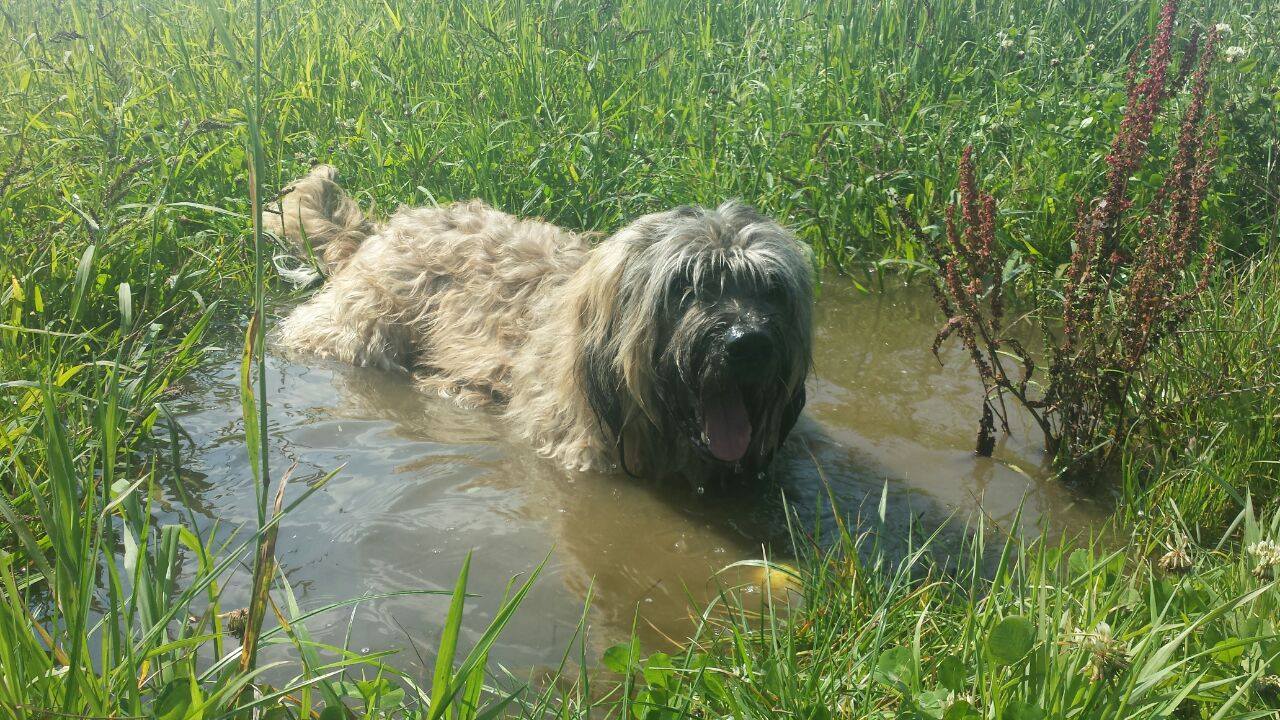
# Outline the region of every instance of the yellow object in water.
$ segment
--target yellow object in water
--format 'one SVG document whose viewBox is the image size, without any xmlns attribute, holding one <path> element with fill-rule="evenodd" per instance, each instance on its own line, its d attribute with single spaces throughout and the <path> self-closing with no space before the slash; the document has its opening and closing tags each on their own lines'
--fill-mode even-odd
<svg viewBox="0 0 1280 720">
<path fill-rule="evenodd" d="M 803 595 L 803 585 L 798 571 L 794 566 L 784 563 L 770 563 L 766 566 L 755 566 L 751 583 L 760 586 L 762 590 L 766 588 L 775 598 L 785 597 L 791 594 Z"/>
</svg>

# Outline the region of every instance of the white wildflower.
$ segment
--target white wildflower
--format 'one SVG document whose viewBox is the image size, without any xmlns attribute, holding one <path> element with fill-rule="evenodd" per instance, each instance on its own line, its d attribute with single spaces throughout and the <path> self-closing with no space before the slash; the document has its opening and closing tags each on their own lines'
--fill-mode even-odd
<svg viewBox="0 0 1280 720">
<path fill-rule="evenodd" d="M 1233 63 L 1244 57 L 1248 52 L 1244 47 L 1238 46 L 1231 46 L 1226 49 L 1224 53 L 1224 58 L 1228 63 Z"/>
<path fill-rule="evenodd" d="M 1115 637 L 1109 624 L 1104 621 L 1098 623 L 1092 631 L 1078 629 L 1068 638 L 1068 642 L 1089 654 L 1089 660 L 1086 666 L 1090 680 L 1097 681 L 1110 679 L 1127 667 L 1129 662 L 1128 652 L 1124 643 Z"/>
<path fill-rule="evenodd" d="M 1251 555 L 1257 558 L 1258 563 L 1270 566 L 1280 565 L 1280 545 L 1275 542 L 1268 539 L 1264 539 L 1249 545 L 1246 550 Z"/>
<path fill-rule="evenodd" d="M 361 82 L 357 79 L 353 79 L 350 83 L 351 90 L 359 90 L 361 87 Z"/>
<path fill-rule="evenodd" d="M 1257 563 L 1253 572 L 1260 579 L 1265 578 L 1269 570 L 1274 567 L 1280 566 L 1280 545 L 1268 538 L 1249 545 L 1246 549 L 1247 553 L 1255 557 Z"/>
<path fill-rule="evenodd" d="M 1014 43 L 1011 38 L 1006 37 L 1001 40 L 1000 45 L 1001 49 L 1007 49 L 1011 47 Z"/>
<path fill-rule="evenodd" d="M 1091 652 L 1096 652 L 1104 649 L 1114 642 L 1114 635 L 1109 623 L 1104 621 L 1098 623 L 1092 631 L 1088 631 L 1076 628 L 1073 639 L 1082 649 Z"/>
<path fill-rule="evenodd" d="M 1183 546 L 1178 546 L 1173 548 L 1161 557 L 1158 562 L 1159 567 L 1166 572 L 1173 574 L 1184 574 L 1193 569 L 1194 563 L 1190 555 Z"/>
<path fill-rule="evenodd" d="M 1223 22 L 1215 25 L 1214 30 L 1223 38 L 1232 36 L 1233 30 L 1230 24 Z"/>
<path fill-rule="evenodd" d="M 1093 43 L 1088 43 L 1085 48 L 1086 55 L 1087 54 L 1091 53 L 1096 49 L 1096 45 Z"/>
</svg>

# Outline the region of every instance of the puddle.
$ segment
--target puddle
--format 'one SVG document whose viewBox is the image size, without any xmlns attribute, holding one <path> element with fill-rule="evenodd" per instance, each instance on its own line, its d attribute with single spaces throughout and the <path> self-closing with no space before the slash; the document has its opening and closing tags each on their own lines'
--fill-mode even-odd
<svg viewBox="0 0 1280 720">
<path fill-rule="evenodd" d="M 715 571 L 735 561 L 787 550 L 786 501 L 807 529 L 828 518 L 826 485 L 847 517 L 873 516 L 888 483 L 886 543 L 902 542 L 912 518 L 929 531 L 953 513 L 1010 526 L 1023 499 L 1023 526 L 1056 534 L 1096 527 L 1106 514 L 1103 505 L 1075 496 L 1048 475 L 1036 435 L 1024 426 L 998 446 L 995 460 L 972 455 L 979 387 L 962 349 L 949 345 L 941 367 L 928 350 L 940 320 L 929 296 L 922 288 L 898 287 L 866 296 L 834 277 L 824 284 L 816 318 L 815 368 L 804 418 L 774 465 L 775 485 L 741 493 L 697 496 L 683 488 L 655 487 L 620 476 L 568 473 L 536 456 L 491 415 L 416 393 L 403 375 L 316 361 L 307 364 L 269 356 L 270 433 L 274 474 L 295 463 L 293 497 L 306 482 L 344 465 L 339 475 L 285 520 L 278 541 L 278 560 L 304 609 L 368 594 L 425 589 L 450 590 L 467 551 L 474 551 L 470 590 L 483 596 L 468 604 L 464 644 L 476 640 L 496 610 L 511 578 L 526 574 L 550 553 L 544 573 L 499 641 L 492 657 L 512 669 L 558 665 L 577 627 L 588 591 L 594 596 L 588 619 L 594 653 L 638 628 L 650 651 L 690 633 L 690 600 L 701 604 L 716 593 Z M 207 533 L 217 520 L 222 536 L 255 522 L 254 495 L 239 416 L 238 353 L 236 358 L 198 372 L 175 408 L 191 443 L 186 459 L 186 488 L 196 519 Z M 320 616 L 307 625 L 317 640 L 362 649 L 404 649 L 392 662 L 411 673 L 423 672 L 413 646 L 430 660 L 449 598 L 416 595 L 382 599 Z M 225 608 L 245 604 L 247 569 L 226 585 Z M 170 512 L 181 510 L 174 487 L 165 490 Z"/>
</svg>

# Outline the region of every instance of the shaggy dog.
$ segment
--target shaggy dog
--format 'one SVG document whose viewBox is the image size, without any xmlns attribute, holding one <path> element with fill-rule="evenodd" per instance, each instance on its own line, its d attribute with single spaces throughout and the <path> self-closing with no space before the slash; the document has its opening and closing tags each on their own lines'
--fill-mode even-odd
<svg viewBox="0 0 1280 720">
<path fill-rule="evenodd" d="M 325 287 L 285 319 L 280 334 L 284 347 L 362 365 L 409 370 L 418 386 L 475 405 L 499 405 L 505 418 L 543 454 L 572 469 L 614 469 L 651 478 L 683 477 L 695 483 L 761 472 L 794 424 L 802 407 L 811 347 L 812 266 L 808 251 L 789 231 L 746 206 L 730 201 L 713 210 L 686 206 L 641 217 L 593 247 L 589 237 L 536 220 L 519 219 L 475 201 L 434 208 L 400 208 L 385 224 L 373 224 L 336 182 L 336 170 L 322 165 L 294 185 L 268 220 L 268 229 L 320 260 L 328 277 Z"/>
</svg>

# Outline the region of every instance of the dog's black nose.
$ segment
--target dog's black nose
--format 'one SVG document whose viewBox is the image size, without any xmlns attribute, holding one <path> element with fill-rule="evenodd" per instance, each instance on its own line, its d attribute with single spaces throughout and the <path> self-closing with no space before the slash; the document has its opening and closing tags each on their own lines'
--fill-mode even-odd
<svg viewBox="0 0 1280 720">
<path fill-rule="evenodd" d="M 775 360 L 774 345 L 771 336 L 761 329 L 735 326 L 730 329 L 726 336 L 726 353 L 729 364 L 735 371 L 747 374 L 764 374 L 771 370 Z"/>
</svg>

